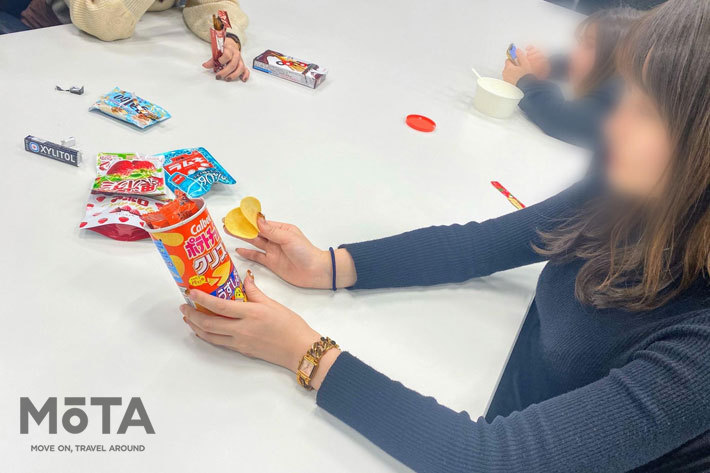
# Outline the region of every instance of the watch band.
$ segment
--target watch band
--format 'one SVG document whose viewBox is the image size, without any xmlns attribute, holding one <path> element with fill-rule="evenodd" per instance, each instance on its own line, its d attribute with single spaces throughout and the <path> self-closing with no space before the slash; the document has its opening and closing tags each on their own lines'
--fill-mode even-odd
<svg viewBox="0 0 710 473">
<path fill-rule="evenodd" d="M 326 352 L 333 348 L 339 348 L 336 342 L 327 337 L 321 337 L 320 340 L 316 341 L 301 359 L 298 366 L 297 377 L 299 384 L 308 390 L 312 390 L 313 388 L 310 384 L 312 378 L 318 366 L 321 359 Z"/>
<path fill-rule="evenodd" d="M 236 34 L 229 32 L 227 34 L 226 32 L 226 37 L 229 38 L 233 39 L 237 44 L 239 48 L 240 52 L 242 48 L 242 46 L 241 42 L 239 38 Z"/>
</svg>

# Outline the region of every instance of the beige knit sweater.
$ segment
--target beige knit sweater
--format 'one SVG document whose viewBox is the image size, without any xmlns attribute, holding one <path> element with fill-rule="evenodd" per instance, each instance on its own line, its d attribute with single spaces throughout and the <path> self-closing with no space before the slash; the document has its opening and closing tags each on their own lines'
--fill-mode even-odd
<svg viewBox="0 0 710 473">
<path fill-rule="evenodd" d="M 146 11 L 162 11 L 175 6 L 176 0 L 64 0 L 68 5 L 72 22 L 80 29 L 104 41 L 110 41 L 127 38 L 133 34 L 136 24 Z M 237 0 L 189 0 L 183 10 L 183 15 L 185 23 L 197 36 L 206 41 L 210 41 L 210 35 L 209 31 L 212 24 L 212 16 L 219 10 L 227 11 L 232 27 L 231 31 L 237 35 L 243 43 L 245 39 L 245 30 L 248 24 L 248 18 L 241 9 Z"/>
</svg>

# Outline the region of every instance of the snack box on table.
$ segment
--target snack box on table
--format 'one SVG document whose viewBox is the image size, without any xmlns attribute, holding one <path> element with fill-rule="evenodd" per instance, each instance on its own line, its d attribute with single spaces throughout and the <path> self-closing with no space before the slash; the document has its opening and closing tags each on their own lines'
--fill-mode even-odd
<svg viewBox="0 0 710 473">
<path fill-rule="evenodd" d="M 276 76 L 314 89 L 325 80 L 327 71 L 316 64 L 299 60 L 272 50 L 267 50 L 254 59 L 253 64 L 253 68 Z"/>
</svg>

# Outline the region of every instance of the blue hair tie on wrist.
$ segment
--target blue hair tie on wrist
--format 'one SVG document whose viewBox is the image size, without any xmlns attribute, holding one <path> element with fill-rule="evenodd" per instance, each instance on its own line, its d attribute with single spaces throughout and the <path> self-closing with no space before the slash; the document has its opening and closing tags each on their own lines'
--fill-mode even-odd
<svg viewBox="0 0 710 473">
<path fill-rule="evenodd" d="M 336 266 L 334 250 L 331 246 L 329 250 L 331 256 L 332 270 L 332 291 L 336 291 L 337 290 L 336 281 Z"/>
</svg>

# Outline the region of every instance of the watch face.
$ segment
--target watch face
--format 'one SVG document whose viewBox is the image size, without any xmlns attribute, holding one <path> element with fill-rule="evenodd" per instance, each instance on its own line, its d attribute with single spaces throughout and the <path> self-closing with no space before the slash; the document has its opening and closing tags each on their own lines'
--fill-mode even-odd
<svg viewBox="0 0 710 473">
<path fill-rule="evenodd" d="M 303 359 L 299 367 L 299 371 L 303 372 L 307 377 L 310 377 L 312 373 L 314 368 L 314 364 L 308 360 L 307 359 Z"/>
</svg>

